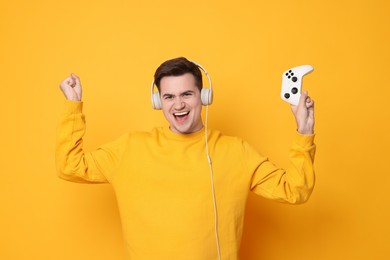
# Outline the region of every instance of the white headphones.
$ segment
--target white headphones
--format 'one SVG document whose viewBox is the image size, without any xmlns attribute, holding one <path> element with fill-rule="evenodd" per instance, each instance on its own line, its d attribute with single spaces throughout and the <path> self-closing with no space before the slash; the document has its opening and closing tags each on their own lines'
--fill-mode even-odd
<svg viewBox="0 0 390 260">
<path fill-rule="evenodd" d="M 189 61 L 193 63 L 202 70 L 207 77 L 208 79 L 209 84 L 209 88 L 202 88 L 201 93 L 201 99 L 202 105 L 203 105 L 207 106 L 212 104 L 213 99 L 212 84 L 211 79 L 207 71 L 199 64 L 193 61 Z M 153 109 L 154 109 L 158 110 L 162 108 L 162 105 L 160 95 L 158 91 L 154 93 L 154 88 L 155 82 L 153 79 L 151 86 L 151 97 L 152 105 Z"/>
</svg>

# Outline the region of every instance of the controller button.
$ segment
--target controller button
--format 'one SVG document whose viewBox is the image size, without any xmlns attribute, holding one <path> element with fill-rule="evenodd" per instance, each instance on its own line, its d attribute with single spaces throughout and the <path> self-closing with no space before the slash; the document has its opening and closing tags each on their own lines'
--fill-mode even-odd
<svg viewBox="0 0 390 260">
<path fill-rule="evenodd" d="M 298 93 L 298 89 L 295 87 L 291 89 L 291 91 L 293 94 L 297 94 Z"/>
<path fill-rule="evenodd" d="M 295 82 L 299 79 L 297 77 L 293 77 L 292 80 L 294 82 Z"/>
<path fill-rule="evenodd" d="M 288 99 L 290 98 L 290 94 L 289 93 L 285 93 L 284 96 L 287 100 Z"/>
</svg>

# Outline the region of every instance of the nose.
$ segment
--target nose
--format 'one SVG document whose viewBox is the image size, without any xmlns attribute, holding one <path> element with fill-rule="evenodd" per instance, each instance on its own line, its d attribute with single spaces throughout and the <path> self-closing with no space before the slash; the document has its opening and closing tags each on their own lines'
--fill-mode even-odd
<svg viewBox="0 0 390 260">
<path fill-rule="evenodd" d="M 185 103 L 183 99 L 181 98 L 183 97 L 177 97 L 175 100 L 174 104 L 174 108 L 177 110 L 183 109 L 185 107 Z"/>
</svg>

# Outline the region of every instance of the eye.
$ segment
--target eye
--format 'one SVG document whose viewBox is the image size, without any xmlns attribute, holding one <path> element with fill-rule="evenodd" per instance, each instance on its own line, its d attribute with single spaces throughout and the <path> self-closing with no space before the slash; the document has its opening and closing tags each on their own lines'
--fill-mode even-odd
<svg viewBox="0 0 390 260">
<path fill-rule="evenodd" d="M 165 100 L 169 100 L 173 99 L 173 96 L 171 95 L 164 95 L 163 98 Z"/>
<path fill-rule="evenodd" d="M 193 93 L 191 92 L 187 92 L 183 93 L 184 98 L 185 97 L 189 97 L 193 95 Z"/>
</svg>

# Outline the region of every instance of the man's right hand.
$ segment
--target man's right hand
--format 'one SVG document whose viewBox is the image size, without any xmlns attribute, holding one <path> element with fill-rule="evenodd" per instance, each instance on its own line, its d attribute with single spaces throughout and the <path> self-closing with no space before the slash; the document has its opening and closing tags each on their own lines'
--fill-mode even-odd
<svg viewBox="0 0 390 260">
<path fill-rule="evenodd" d="M 72 73 L 69 77 L 65 78 L 60 84 L 60 88 L 64 95 L 65 95 L 66 99 L 76 101 L 81 101 L 82 97 L 82 88 L 81 83 L 79 77 Z"/>
</svg>

